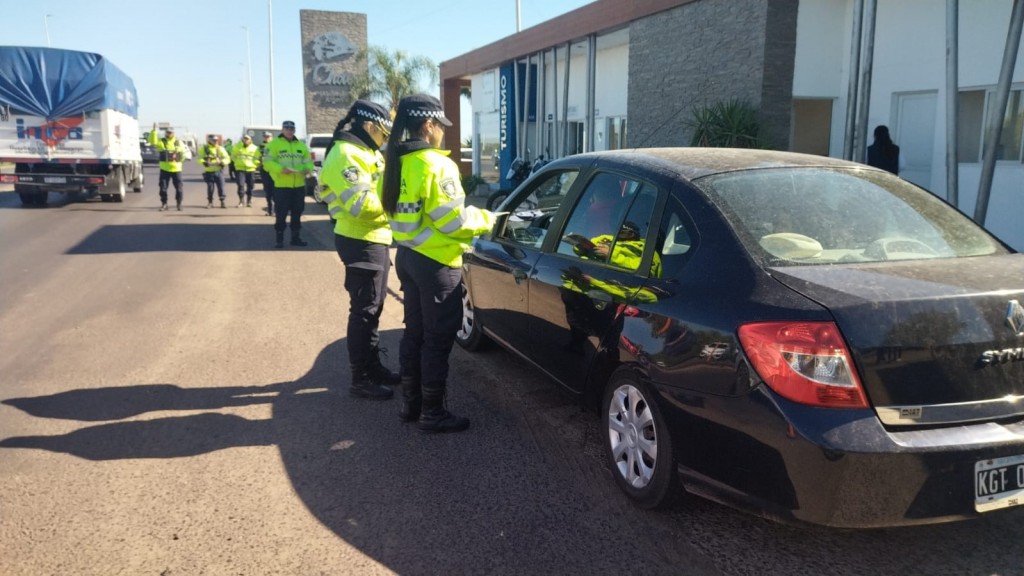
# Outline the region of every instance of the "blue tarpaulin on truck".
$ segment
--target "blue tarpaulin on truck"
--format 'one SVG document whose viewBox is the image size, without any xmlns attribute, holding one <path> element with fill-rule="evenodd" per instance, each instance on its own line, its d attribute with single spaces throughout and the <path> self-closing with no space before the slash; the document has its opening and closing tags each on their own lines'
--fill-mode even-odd
<svg viewBox="0 0 1024 576">
<path fill-rule="evenodd" d="M 106 109 L 113 109 L 138 118 L 137 94 L 133 80 L 100 54 L 49 48 L 0 46 L 0 105 L 8 106 L 11 112 L 40 116 L 50 120 Z"/>
</svg>

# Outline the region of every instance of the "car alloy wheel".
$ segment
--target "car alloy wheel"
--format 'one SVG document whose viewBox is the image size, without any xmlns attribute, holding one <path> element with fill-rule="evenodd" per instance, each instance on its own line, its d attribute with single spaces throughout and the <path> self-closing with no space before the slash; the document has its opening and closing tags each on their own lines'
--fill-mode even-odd
<svg viewBox="0 0 1024 576">
<path fill-rule="evenodd" d="M 467 288 L 463 284 L 462 288 L 463 292 L 462 303 L 463 301 L 463 314 L 462 323 L 456 335 L 456 341 L 460 346 L 469 351 L 477 351 L 483 349 L 487 343 L 487 338 L 483 335 L 479 323 L 475 317 L 474 308 Z"/>
<path fill-rule="evenodd" d="M 606 446 L 609 461 L 617 483 L 637 505 L 643 508 L 655 508 L 669 503 L 680 491 L 672 445 L 664 420 L 654 398 L 629 370 L 620 370 L 612 376 L 604 394 L 602 416 L 608 434 Z"/>
</svg>

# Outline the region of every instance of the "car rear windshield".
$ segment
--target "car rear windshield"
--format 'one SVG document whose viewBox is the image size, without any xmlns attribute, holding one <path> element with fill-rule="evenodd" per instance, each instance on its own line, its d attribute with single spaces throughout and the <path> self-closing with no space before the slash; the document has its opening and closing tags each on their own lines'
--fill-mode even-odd
<svg viewBox="0 0 1024 576">
<path fill-rule="evenodd" d="M 310 142 L 308 146 L 311 148 L 326 148 L 330 144 L 331 140 L 331 136 L 318 136 L 316 137 L 312 137 Z"/>
<path fill-rule="evenodd" d="M 720 209 L 750 253 L 771 266 L 966 257 L 1008 253 L 1001 244 L 966 216 L 921 188 L 890 174 L 868 169 L 836 169 L 816 167 L 750 169 L 708 176 L 696 182 Z"/>
</svg>

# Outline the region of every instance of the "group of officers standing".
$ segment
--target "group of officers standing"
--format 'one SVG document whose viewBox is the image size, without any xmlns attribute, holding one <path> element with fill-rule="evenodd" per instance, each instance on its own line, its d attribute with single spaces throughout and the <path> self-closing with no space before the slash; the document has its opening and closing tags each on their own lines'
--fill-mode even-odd
<svg viewBox="0 0 1024 576">
<path fill-rule="evenodd" d="M 197 150 L 197 161 L 203 168 L 203 178 L 207 186 L 207 208 L 214 208 L 214 193 L 216 192 L 221 208 L 226 208 L 223 169 L 229 167 L 229 177 L 237 183 L 239 200 L 237 207 L 251 207 L 256 174 L 259 173 L 267 201 L 266 214 L 275 216 L 276 248 L 284 248 L 284 230 L 290 227 L 292 246 L 308 246 L 301 238 L 301 216 L 304 210 L 305 190 L 305 178 L 315 170 L 310 153 L 304 142 L 296 138 L 294 121 L 284 121 L 280 134 L 275 139 L 270 132 L 263 132 L 263 141 L 260 145 L 253 144 L 251 135 L 244 134 L 241 141 L 232 145 L 229 139 L 224 145 L 216 134 L 207 135 L 206 143 Z M 162 211 L 168 210 L 168 189 L 172 183 L 175 189 L 176 209 L 181 212 L 183 196 L 181 174 L 186 156 L 185 144 L 175 136 L 173 128 L 166 128 L 163 138 L 158 138 L 155 124 L 147 139 L 157 150 L 160 164 L 159 191 Z"/>
<path fill-rule="evenodd" d="M 401 99 L 393 116 L 385 107 L 367 100 L 356 100 L 336 127 L 320 171 L 321 195 L 334 222 L 334 246 L 345 268 L 344 286 L 350 298 L 346 340 L 351 372 L 350 397 L 383 401 L 393 398 L 395 385 L 401 387 L 402 401 L 398 416 L 402 422 L 415 422 L 423 432 L 458 432 L 468 429 L 470 420 L 447 411 L 445 402 L 449 373 L 449 356 L 463 318 L 461 259 L 474 237 L 492 229 L 497 214 L 466 205 L 459 167 L 441 147 L 446 127 L 451 126 L 438 99 L 422 93 Z M 305 193 L 305 177 L 314 170 L 308 147 L 294 136 L 295 123 L 285 121 L 280 136 L 257 148 L 246 135 L 229 156 L 222 146 L 210 140 L 198 155 L 206 173 L 220 174 L 220 168 L 233 161 L 239 187 L 239 206 L 243 205 L 243 181 L 245 185 L 245 206 L 251 205 L 252 171 L 262 168 L 269 177 L 268 212 L 275 214 L 276 248 L 282 248 L 287 214 L 291 213 L 292 245 L 306 246 L 299 236 Z M 391 267 L 390 247 L 396 245 L 394 266 L 403 290 L 404 329 L 399 348 L 399 374 L 383 365 L 378 328 Z M 162 211 L 167 209 L 167 184 L 174 182 L 179 211 L 181 207 L 181 161 L 172 131 L 157 142 L 154 129 L 149 138 L 161 154 L 160 194 Z M 208 179 L 208 207 L 213 207 L 213 191 L 216 186 L 224 208 L 223 177 Z"/>
</svg>

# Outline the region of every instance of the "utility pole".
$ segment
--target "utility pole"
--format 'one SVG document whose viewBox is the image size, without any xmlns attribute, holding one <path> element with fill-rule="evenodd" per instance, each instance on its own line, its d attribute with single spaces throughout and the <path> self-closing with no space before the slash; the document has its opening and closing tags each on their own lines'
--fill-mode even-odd
<svg viewBox="0 0 1024 576">
<path fill-rule="evenodd" d="M 521 5 L 520 0 L 516 0 L 516 31 L 517 33 L 521 31 Z"/>
<path fill-rule="evenodd" d="M 251 58 L 250 41 L 249 28 L 244 25 L 240 27 L 245 30 L 247 53 L 247 65 L 248 89 L 249 122 L 255 125 L 253 111 L 252 77 L 251 70 Z"/>
<path fill-rule="evenodd" d="M 46 14 L 44 17 L 44 25 L 46 37 L 46 43 L 47 47 L 51 47 L 51 43 L 48 25 L 48 20 L 53 14 Z"/>
<path fill-rule="evenodd" d="M 268 0 L 268 19 L 269 41 L 269 61 L 270 83 L 270 117 L 271 125 L 276 125 L 274 105 L 274 78 L 273 55 L 273 31 L 272 20 L 273 16 L 272 7 L 272 0 Z"/>
</svg>

